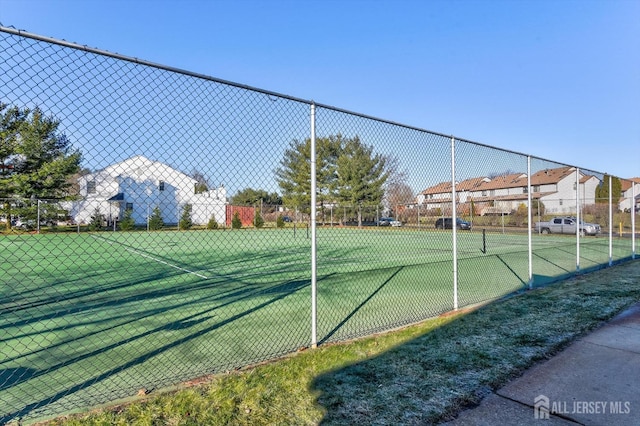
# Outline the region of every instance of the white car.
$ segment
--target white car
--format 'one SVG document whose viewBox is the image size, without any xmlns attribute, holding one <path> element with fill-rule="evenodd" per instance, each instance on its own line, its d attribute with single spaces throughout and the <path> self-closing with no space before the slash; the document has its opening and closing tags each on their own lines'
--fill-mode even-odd
<svg viewBox="0 0 640 426">
<path fill-rule="evenodd" d="M 392 218 L 380 218 L 378 221 L 378 226 L 384 226 L 401 227 L 403 223 L 399 221 Z"/>
</svg>

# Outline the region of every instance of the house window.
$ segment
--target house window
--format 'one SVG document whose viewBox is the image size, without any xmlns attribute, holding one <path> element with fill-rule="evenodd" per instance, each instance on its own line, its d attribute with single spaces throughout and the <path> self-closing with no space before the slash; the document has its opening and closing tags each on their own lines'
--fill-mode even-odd
<svg viewBox="0 0 640 426">
<path fill-rule="evenodd" d="M 573 189 L 575 192 L 576 188 L 576 184 L 574 181 L 573 185 Z"/>
<path fill-rule="evenodd" d="M 95 180 L 92 180 L 87 182 L 87 193 L 90 194 L 95 194 L 96 192 L 96 184 Z"/>
<path fill-rule="evenodd" d="M 540 192 L 540 185 L 536 185 L 534 186 L 533 187 L 533 192 Z"/>
<path fill-rule="evenodd" d="M 165 182 L 161 180 L 160 180 L 158 184 L 158 190 L 160 191 L 164 191 L 165 189 Z"/>
<path fill-rule="evenodd" d="M 490 196 L 493 196 L 491 197 L 495 196 L 495 190 L 490 190 Z"/>
<path fill-rule="evenodd" d="M 485 190 L 482 191 L 482 196 L 487 196 L 487 191 Z"/>
<path fill-rule="evenodd" d="M 125 210 L 131 211 L 132 209 L 133 211 L 133 203 L 126 203 L 125 206 Z"/>
<path fill-rule="evenodd" d="M 562 206 L 563 205 L 563 201 L 561 198 L 559 201 L 559 205 Z"/>
<path fill-rule="evenodd" d="M 523 194 L 527 194 L 528 192 L 528 187 L 523 187 Z"/>
</svg>

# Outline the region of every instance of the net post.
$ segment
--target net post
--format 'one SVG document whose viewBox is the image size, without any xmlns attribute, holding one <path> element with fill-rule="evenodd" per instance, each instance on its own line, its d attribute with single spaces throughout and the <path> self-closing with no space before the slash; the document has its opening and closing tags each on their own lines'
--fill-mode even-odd
<svg viewBox="0 0 640 426">
<path fill-rule="evenodd" d="M 486 254 L 486 230 L 484 227 L 482 230 L 482 248 L 481 250 L 483 254 Z"/>
</svg>

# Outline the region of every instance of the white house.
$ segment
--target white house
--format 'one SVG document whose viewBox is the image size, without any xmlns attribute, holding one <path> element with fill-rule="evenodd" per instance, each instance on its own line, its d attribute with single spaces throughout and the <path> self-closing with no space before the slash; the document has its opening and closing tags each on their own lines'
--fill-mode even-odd
<svg viewBox="0 0 640 426">
<path fill-rule="evenodd" d="M 197 193 L 197 180 L 163 163 L 151 160 L 143 156 L 136 156 L 109 166 L 99 171 L 82 176 L 78 180 L 79 192 L 82 199 L 72 203 L 69 209 L 71 217 L 78 223 L 89 223 L 94 212 L 99 211 L 108 222 L 122 219 L 126 208 L 132 210 L 132 217 L 136 224 L 145 224 L 154 208 L 159 207 L 164 223 L 177 224 L 185 205 L 189 203 L 192 207 L 191 219 L 194 224 L 207 224 L 212 217 L 220 224 L 225 224 L 226 191 L 224 187 Z"/>
<path fill-rule="evenodd" d="M 621 180 L 621 188 L 622 192 L 621 197 L 619 204 L 619 209 L 622 211 L 629 211 L 634 203 L 636 207 L 636 211 L 638 211 L 640 207 L 640 176 L 635 178 L 625 180 Z M 635 204 L 633 199 L 635 196 Z"/>
<path fill-rule="evenodd" d="M 456 196 L 458 204 L 470 204 L 473 200 L 476 212 L 482 215 L 487 214 L 507 214 L 517 209 L 520 204 L 528 205 L 528 181 L 526 173 L 512 173 L 491 178 L 485 177 L 478 177 L 467 179 L 456 184 Z M 531 176 L 531 199 L 542 201 L 548 213 L 574 213 L 576 209 L 576 169 L 572 167 L 559 167 L 561 168 L 541 170 Z M 452 198 L 451 189 L 451 182 L 443 182 L 422 191 L 416 198 L 416 202 L 420 205 L 425 205 L 427 209 L 450 207 Z M 580 173 L 578 177 L 580 205 L 595 204 L 595 190 L 600 181 L 596 177 Z"/>
</svg>

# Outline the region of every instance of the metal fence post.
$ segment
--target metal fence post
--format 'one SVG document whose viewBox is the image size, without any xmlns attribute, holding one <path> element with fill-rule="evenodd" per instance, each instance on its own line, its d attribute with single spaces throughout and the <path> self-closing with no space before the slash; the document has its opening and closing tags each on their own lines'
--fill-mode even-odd
<svg viewBox="0 0 640 426">
<path fill-rule="evenodd" d="M 609 175 L 609 231 L 609 266 L 612 266 L 613 262 L 613 251 L 612 247 L 613 231 L 613 215 L 612 192 L 612 177 L 613 176 Z"/>
<path fill-rule="evenodd" d="M 527 156 L 527 176 L 528 210 L 528 262 L 529 280 L 528 285 L 530 290 L 533 286 L 533 275 L 532 252 L 532 206 L 531 183 L 531 156 Z"/>
<path fill-rule="evenodd" d="M 311 138 L 310 145 L 311 157 L 310 161 L 311 165 L 311 220 L 310 218 L 311 226 L 311 314 L 312 318 L 311 331 L 311 348 L 317 348 L 317 269 L 316 224 L 316 189 L 317 185 L 316 178 L 316 145 L 315 122 L 315 103 L 311 103 L 310 107 L 311 127 Z"/>
<path fill-rule="evenodd" d="M 631 197 L 632 195 L 631 204 L 631 222 L 632 242 L 632 259 L 635 259 L 636 255 L 635 227 L 636 205 L 635 182 L 632 181 L 632 188 Z"/>
<path fill-rule="evenodd" d="M 453 249 L 452 247 L 453 255 L 453 286 L 454 310 L 458 310 L 458 281 L 457 258 L 457 214 L 456 210 L 457 206 L 456 199 L 456 186 L 455 163 L 455 138 L 451 136 L 451 171 L 452 193 L 452 235 Z"/>
<path fill-rule="evenodd" d="M 579 195 L 580 175 L 579 168 L 576 167 L 576 272 L 580 272 L 580 199 Z"/>
<path fill-rule="evenodd" d="M 39 198 L 37 201 L 37 233 L 40 234 L 40 205 L 41 201 Z"/>
</svg>

